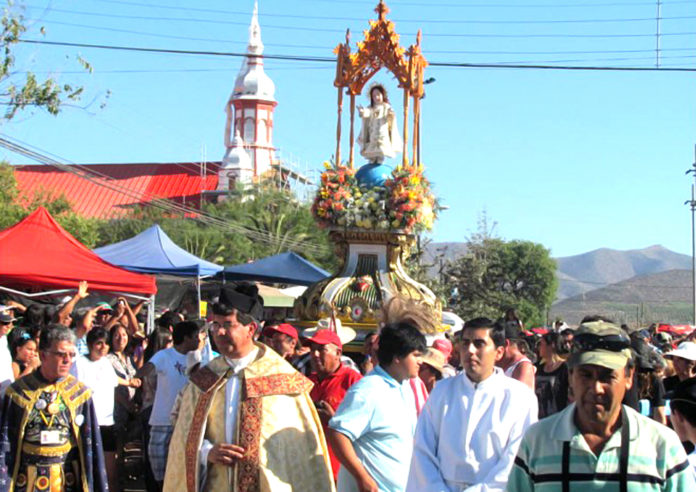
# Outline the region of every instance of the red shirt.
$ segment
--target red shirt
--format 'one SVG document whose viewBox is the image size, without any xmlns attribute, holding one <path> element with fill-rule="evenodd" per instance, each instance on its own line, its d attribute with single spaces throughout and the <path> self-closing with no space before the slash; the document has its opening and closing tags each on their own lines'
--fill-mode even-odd
<svg viewBox="0 0 696 492">
<path fill-rule="evenodd" d="M 325 401 L 336 411 L 343 399 L 348 389 L 356 382 L 362 378 L 360 373 L 342 364 L 338 370 L 326 377 L 320 381 L 316 373 L 311 373 L 308 377 L 315 384 L 309 395 L 313 402 Z M 330 445 L 327 444 L 335 481 L 336 480 L 340 463 L 334 455 Z M 321 421 L 325 434 L 328 426 L 328 420 L 321 416 Z"/>
</svg>

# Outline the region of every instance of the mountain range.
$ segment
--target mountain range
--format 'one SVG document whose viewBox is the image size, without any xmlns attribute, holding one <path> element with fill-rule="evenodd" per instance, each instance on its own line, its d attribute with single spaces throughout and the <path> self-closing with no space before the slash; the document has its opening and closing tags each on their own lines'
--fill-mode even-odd
<svg viewBox="0 0 696 492">
<path fill-rule="evenodd" d="M 550 318 L 559 317 L 572 324 L 578 323 L 584 315 L 602 313 L 618 322 L 642 324 L 659 321 L 682 323 L 691 322 L 693 314 L 691 304 L 692 288 L 691 257 L 670 250 L 658 244 L 646 248 L 623 251 L 604 248 L 573 256 L 556 258 L 559 284 L 556 300 L 550 310 Z M 454 260 L 466 252 L 465 243 L 430 243 L 425 248 L 424 261 L 431 266 L 428 273 L 436 276 L 440 270 L 440 263 Z"/>
</svg>

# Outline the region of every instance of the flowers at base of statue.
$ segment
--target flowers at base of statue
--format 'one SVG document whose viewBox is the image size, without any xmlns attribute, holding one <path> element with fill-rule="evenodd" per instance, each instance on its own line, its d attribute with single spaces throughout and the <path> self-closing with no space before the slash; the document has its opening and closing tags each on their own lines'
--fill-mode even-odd
<svg viewBox="0 0 696 492">
<path fill-rule="evenodd" d="M 345 165 L 334 166 L 328 161 L 324 163 L 325 170 L 321 177 L 321 184 L 313 202 L 312 211 L 320 226 L 325 227 L 347 224 L 346 215 L 351 208 L 354 201 L 353 195 L 358 188 L 355 178 L 355 170 Z"/>
<path fill-rule="evenodd" d="M 407 233 L 418 233 L 432 228 L 438 208 L 436 200 L 430 190 L 430 185 L 420 169 L 412 168 L 397 168 L 392 173 L 392 177 L 385 182 L 384 186 L 377 186 L 370 188 L 360 188 L 355 177 L 355 170 L 343 165 L 335 167 L 327 162 L 321 178 L 321 183 L 312 207 L 312 211 L 320 227 L 356 228 L 377 231 L 386 231 L 397 230 Z"/>
<path fill-rule="evenodd" d="M 422 169 L 404 168 L 397 168 L 392 173 L 392 179 L 385 181 L 385 187 L 388 191 L 389 200 L 387 204 L 391 226 L 395 228 L 401 228 L 408 232 L 419 232 L 432 229 L 436 217 L 437 205 L 436 200 L 430 189 L 430 184 L 423 174 Z"/>
</svg>

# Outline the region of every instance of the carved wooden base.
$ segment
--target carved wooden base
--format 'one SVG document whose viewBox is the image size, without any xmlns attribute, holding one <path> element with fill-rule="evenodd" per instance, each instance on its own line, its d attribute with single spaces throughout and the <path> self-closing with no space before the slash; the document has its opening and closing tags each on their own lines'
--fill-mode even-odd
<svg viewBox="0 0 696 492">
<path fill-rule="evenodd" d="M 336 274 L 310 286 L 301 297 L 296 300 L 294 307 L 294 314 L 300 326 L 311 324 L 315 321 L 335 314 L 343 324 L 361 330 L 376 328 L 377 314 L 383 302 L 398 294 L 424 303 L 437 312 L 437 320 L 441 315 L 441 305 L 430 289 L 410 278 L 403 267 L 404 256 L 415 240 L 414 236 L 404 234 L 398 231 L 386 232 L 350 229 L 331 231 L 330 237 L 334 243 L 336 255 L 343 260 Z"/>
</svg>

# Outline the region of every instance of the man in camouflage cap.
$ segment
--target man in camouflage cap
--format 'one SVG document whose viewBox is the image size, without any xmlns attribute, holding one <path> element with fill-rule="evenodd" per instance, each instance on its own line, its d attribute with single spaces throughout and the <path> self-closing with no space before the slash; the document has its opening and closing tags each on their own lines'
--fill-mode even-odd
<svg viewBox="0 0 696 492">
<path fill-rule="evenodd" d="M 639 491 L 696 490 L 693 476 L 688 472 L 685 452 L 676 434 L 669 429 L 621 404 L 625 393 L 632 385 L 633 370 L 628 363 L 631 358 L 630 340 L 627 334 L 614 324 L 603 321 L 582 323 L 575 333 L 573 348 L 568 363 L 570 370 L 570 384 L 575 401 L 564 410 L 541 421 L 529 428 L 523 439 L 506 490 L 518 492 L 548 490 L 567 492 L 572 490 Z"/>
</svg>

